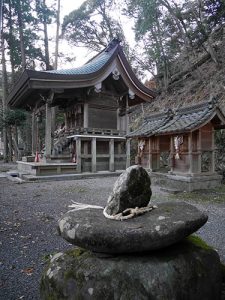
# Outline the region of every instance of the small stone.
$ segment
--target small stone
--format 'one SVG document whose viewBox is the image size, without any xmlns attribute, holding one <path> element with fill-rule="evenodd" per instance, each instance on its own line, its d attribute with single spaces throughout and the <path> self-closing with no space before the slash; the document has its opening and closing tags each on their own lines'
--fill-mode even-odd
<svg viewBox="0 0 225 300">
<path fill-rule="evenodd" d="M 150 200 L 152 194 L 151 189 L 151 181 L 149 176 L 146 170 L 140 166 L 135 165 L 126 169 L 126 171 L 121 174 L 115 183 L 112 194 L 109 196 L 106 208 L 106 213 L 110 215 L 115 215 L 122 212 L 128 208 L 143 207 L 147 206 Z"/>
<path fill-rule="evenodd" d="M 89 287 L 88 292 L 92 297 L 94 289 L 93 288 L 90 288 Z"/>
<path fill-rule="evenodd" d="M 158 220 L 164 220 L 166 218 L 164 216 L 160 216 L 159 215 Z"/>
<path fill-rule="evenodd" d="M 155 229 L 157 232 L 160 231 L 160 226 L 159 225 L 155 227 Z"/>
</svg>

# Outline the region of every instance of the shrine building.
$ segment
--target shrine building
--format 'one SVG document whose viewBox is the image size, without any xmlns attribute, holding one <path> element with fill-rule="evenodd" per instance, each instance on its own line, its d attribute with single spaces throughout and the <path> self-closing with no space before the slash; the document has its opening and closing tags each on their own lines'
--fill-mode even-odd
<svg viewBox="0 0 225 300">
<path fill-rule="evenodd" d="M 134 74 L 125 56 L 122 48 L 118 40 L 114 39 L 105 49 L 81 67 L 71 69 L 44 71 L 25 70 L 13 88 L 8 97 L 8 103 L 11 108 L 20 108 L 28 110 L 32 113 L 32 155 L 18 162 L 18 169 L 22 172 L 27 172 L 37 176 L 91 172 L 124 170 L 130 163 L 130 139 L 125 139 L 129 131 L 129 125 L 128 112 L 130 107 L 145 102 L 151 102 L 157 94 L 143 85 Z M 42 146 L 39 138 L 38 121 L 44 112 L 45 122 L 45 134 L 44 157 L 39 159 Z M 57 133 L 51 125 L 55 107 L 64 114 L 64 123 Z M 38 161 L 34 160 L 38 153 Z"/>
<path fill-rule="evenodd" d="M 188 107 L 181 108 L 173 112 L 170 108 L 167 112 L 147 116 L 142 125 L 136 130 L 127 135 L 130 138 L 134 138 L 138 139 L 138 147 L 136 159 L 136 163 L 141 165 L 149 171 L 156 182 L 162 186 L 166 186 L 171 189 L 185 191 L 190 191 L 200 189 L 213 188 L 220 185 L 222 177 L 215 172 L 215 143 L 214 138 L 215 134 L 215 130 L 225 128 L 225 117 L 215 100 Z"/>
</svg>

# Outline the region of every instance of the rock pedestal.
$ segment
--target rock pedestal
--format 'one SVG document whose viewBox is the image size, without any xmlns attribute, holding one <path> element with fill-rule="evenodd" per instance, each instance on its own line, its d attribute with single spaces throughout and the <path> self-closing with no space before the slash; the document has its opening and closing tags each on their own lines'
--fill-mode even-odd
<svg viewBox="0 0 225 300">
<path fill-rule="evenodd" d="M 150 179 L 146 171 L 141 166 L 131 166 L 119 177 L 109 198 L 105 209 L 107 218 L 103 214 L 103 208 L 78 205 L 75 209 L 70 211 L 63 216 L 59 222 L 59 231 L 63 238 L 76 246 L 83 247 L 64 253 L 58 253 L 52 258 L 48 267 L 42 278 L 41 287 L 41 299 L 68 300 L 84 300 L 88 299 L 101 300 L 190 300 L 220 300 L 221 290 L 222 272 L 218 254 L 198 238 L 190 235 L 204 225 L 207 220 L 207 216 L 191 205 L 183 202 L 177 203 L 170 202 L 159 204 L 157 208 L 145 210 L 151 196 Z M 125 213 L 128 208 L 144 209 L 145 213 L 128 220 L 119 221 L 111 218 L 118 214 Z"/>
<path fill-rule="evenodd" d="M 219 300 L 221 292 L 221 280 L 220 261 L 217 253 L 204 245 L 198 245 L 190 239 L 160 251 L 134 255 L 127 255 L 129 254 L 102 257 L 89 251 L 78 248 L 63 254 L 58 254 L 52 258 L 50 265 L 42 278 L 41 287 L 41 297 L 44 299 L 97 300 L 103 299 L 106 300 L 174 300 Z"/>
</svg>

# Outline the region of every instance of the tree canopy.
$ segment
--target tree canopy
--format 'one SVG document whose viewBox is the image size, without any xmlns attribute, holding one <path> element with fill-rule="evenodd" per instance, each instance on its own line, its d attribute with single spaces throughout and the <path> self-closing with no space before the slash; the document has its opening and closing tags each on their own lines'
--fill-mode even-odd
<svg viewBox="0 0 225 300">
<path fill-rule="evenodd" d="M 87 0 L 81 5 L 79 9 L 73 11 L 67 16 L 65 16 L 62 27 L 63 36 L 72 42 L 74 45 L 86 47 L 95 51 L 98 51 L 107 46 L 110 41 L 114 38 L 117 38 L 122 41 L 126 44 L 126 40 L 124 34 L 122 26 L 118 19 L 112 16 L 112 8 L 114 5 L 114 0 Z"/>
</svg>

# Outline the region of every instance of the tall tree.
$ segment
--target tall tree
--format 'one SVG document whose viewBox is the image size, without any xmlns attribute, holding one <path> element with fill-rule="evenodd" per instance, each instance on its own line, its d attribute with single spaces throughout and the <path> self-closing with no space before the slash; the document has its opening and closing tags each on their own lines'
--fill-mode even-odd
<svg viewBox="0 0 225 300">
<path fill-rule="evenodd" d="M 2 25 L 1 38 L 1 47 L 2 65 L 2 115 L 2 119 L 4 119 L 6 114 L 7 106 L 7 102 L 6 102 L 8 86 L 7 79 L 6 61 L 5 58 L 5 45 L 3 31 L 3 27 Z M 8 142 L 7 133 L 7 129 L 5 126 L 2 128 L 3 132 L 3 143 L 4 147 L 3 158 L 5 162 L 8 162 L 9 157 L 8 156 Z"/>
<path fill-rule="evenodd" d="M 49 8 L 46 4 L 46 0 L 35 0 L 36 4 L 36 11 L 38 19 L 38 20 L 37 24 L 40 31 L 41 29 L 43 33 L 44 49 L 44 56 L 43 56 L 45 64 L 45 69 L 48 70 L 52 69 L 52 67 L 50 63 L 49 50 L 49 44 L 48 29 L 48 25 L 52 23 L 52 19 L 55 15 L 55 11 L 54 10 Z"/>
<path fill-rule="evenodd" d="M 21 2 L 22 1 L 18 0 L 15 3 L 15 7 L 17 15 L 18 21 L 19 35 L 20 45 L 21 57 L 21 61 L 22 69 L 25 70 L 26 66 L 26 61 L 25 46 L 24 35 L 23 30 L 24 32 L 24 26 L 22 14 L 21 7 Z"/>
<path fill-rule="evenodd" d="M 79 9 L 73 11 L 67 16 L 65 16 L 62 26 L 62 31 L 65 38 L 72 42 L 77 46 L 87 47 L 88 48 L 95 51 L 100 51 L 104 47 L 115 37 L 125 42 L 126 40 L 120 22 L 111 15 L 113 3 L 113 0 L 87 0 L 81 5 Z"/>
<path fill-rule="evenodd" d="M 58 67 L 58 63 L 59 47 L 59 38 L 60 22 L 60 15 L 61 5 L 61 1 L 59 0 L 57 2 L 58 5 L 57 6 L 56 26 L 56 33 L 55 50 L 55 56 L 54 65 L 54 69 L 57 69 Z"/>
<path fill-rule="evenodd" d="M 141 46 L 143 54 L 142 58 L 146 58 L 145 62 L 146 68 L 156 69 L 157 78 L 164 78 L 164 87 L 167 87 L 170 78 L 173 73 L 182 70 L 174 69 L 174 62 L 181 54 L 186 65 L 182 64 L 182 68 L 192 68 L 192 64 L 189 60 L 189 55 L 195 54 L 195 49 L 202 47 L 209 53 L 213 61 L 219 63 L 213 45 L 213 35 L 217 27 L 224 23 L 225 9 L 225 2 L 214 0 L 189 0 L 185 1 L 181 0 L 141 0 L 126 0 L 127 5 L 124 11 L 124 13 L 134 19 L 135 27 L 136 40 Z"/>
</svg>

